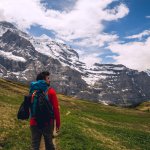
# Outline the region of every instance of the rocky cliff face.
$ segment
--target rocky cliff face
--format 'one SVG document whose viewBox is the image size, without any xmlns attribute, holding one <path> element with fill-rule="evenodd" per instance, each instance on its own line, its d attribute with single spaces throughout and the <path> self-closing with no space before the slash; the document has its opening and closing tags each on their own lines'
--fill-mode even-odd
<svg viewBox="0 0 150 150">
<path fill-rule="evenodd" d="M 90 70 L 94 72 L 92 73 L 96 75 L 99 77 L 96 82 L 94 82 L 93 86 L 90 87 L 90 90 L 86 91 L 83 91 L 83 95 L 81 92 L 79 96 L 80 97 L 81 96 L 85 98 L 90 99 L 92 100 L 94 95 L 95 101 L 99 100 L 104 103 L 111 104 L 111 105 L 130 106 L 136 105 L 140 103 L 141 101 L 148 100 L 150 99 L 150 92 L 149 88 L 150 84 L 150 78 L 147 74 L 146 72 L 139 72 L 136 70 L 132 70 L 122 65 L 104 64 L 95 64 L 94 68 Z M 89 76 L 91 75 L 90 73 Z"/>
<path fill-rule="evenodd" d="M 36 38 L 29 35 L 19 30 L 14 26 L 7 22 L 0 22 L 0 76 L 9 79 L 24 82 L 29 82 L 35 80 L 36 75 L 41 71 L 46 70 L 50 71 L 51 77 L 51 85 L 59 92 L 68 95 L 72 95 L 83 99 L 87 99 L 92 101 L 124 106 L 130 106 L 138 104 L 142 102 L 150 99 L 150 80 L 149 71 L 145 72 L 138 72 L 138 71 L 129 69 L 122 65 L 104 64 L 95 64 L 92 68 L 87 68 L 85 64 L 79 60 L 78 53 L 70 47 L 64 44 L 53 41 L 45 36 L 40 37 Z"/>
</svg>

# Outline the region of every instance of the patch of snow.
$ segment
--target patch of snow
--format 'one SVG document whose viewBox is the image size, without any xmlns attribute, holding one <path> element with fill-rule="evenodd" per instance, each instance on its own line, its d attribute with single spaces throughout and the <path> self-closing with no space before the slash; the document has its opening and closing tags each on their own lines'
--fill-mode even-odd
<svg viewBox="0 0 150 150">
<path fill-rule="evenodd" d="M 24 76 L 19 79 L 25 80 L 29 80 Z"/>
<path fill-rule="evenodd" d="M 10 72 L 12 73 L 19 76 L 20 74 L 20 72 Z"/>
<path fill-rule="evenodd" d="M 16 61 L 23 62 L 27 62 L 25 61 L 27 60 L 22 57 L 13 55 L 12 52 L 8 52 L 0 51 L 0 55 L 1 55 L 9 59 Z"/>
<path fill-rule="evenodd" d="M 125 69 L 127 67 L 123 66 L 120 66 L 122 67 L 115 65 L 116 66 L 112 65 L 104 65 L 100 66 L 94 65 L 93 66 L 89 68 L 92 70 L 96 70 L 94 69 L 99 70 L 111 70 L 120 71 Z"/>
<path fill-rule="evenodd" d="M 25 69 L 22 73 L 22 74 L 26 74 L 24 73 L 31 70 L 27 68 L 28 69 Z"/>
<path fill-rule="evenodd" d="M 125 69 L 125 67 L 116 67 L 118 66 L 111 68 L 114 70 L 120 71 Z"/>
<path fill-rule="evenodd" d="M 132 82 L 135 83 L 134 78 L 132 78 Z"/>
<path fill-rule="evenodd" d="M 95 75 L 89 74 L 89 75 L 85 77 L 86 76 L 82 76 L 82 79 L 85 80 L 87 84 L 92 86 L 96 83 L 94 82 L 101 80 L 99 79 L 104 79 L 107 77 L 103 75 Z"/>
<path fill-rule="evenodd" d="M 108 103 L 104 101 L 98 101 L 105 105 L 108 105 Z"/>
<path fill-rule="evenodd" d="M 52 38 L 46 35 L 47 34 L 43 34 L 38 38 L 40 39 L 44 39 L 53 41 L 52 40 Z M 37 37 L 36 36 L 36 38 L 37 38 Z"/>
<path fill-rule="evenodd" d="M 148 69 L 145 71 L 148 75 L 149 77 L 150 75 L 150 69 Z"/>
<path fill-rule="evenodd" d="M 8 29 L 11 30 L 13 29 L 5 27 L 4 28 L 1 24 L 0 27 L 0 36 L 1 36 L 6 32 L 7 32 Z"/>
<path fill-rule="evenodd" d="M 117 91 L 113 91 L 113 93 L 119 94 L 121 92 Z"/>
<path fill-rule="evenodd" d="M 35 50 L 43 54 L 58 60 L 63 66 L 69 66 L 71 68 L 80 72 L 83 72 L 83 70 L 80 70 L 80 66 L 81 67 L 85 64 L 81 64 L 83 63 L 79 62 L 79 58 L 78 58 L 76 53 L 68 46 L 67 46 L 64 44 L 55 42 L 50 39 L 48 39 L 44 34 L 44 37 L 39 37 L 31 40 L 31 42 L 35 48 Z M 65 64 L 65 60 L 66 61 L 68 61 L 68 65 L 67 62 Z M 79 63 L 80 65 L 79 67 L 78 65 Z"/>
<path fill-rule="evenodd" d="M 106 86 L 109 88 L 115 88 L 113 86 L 109 85 Z"/>
<path fill-rule="evenodd" d="M 116 74 L 116 73 L 112 71 L 102 70 L 88 70 L 88 72 L 96 74 Z"/>
<path fill-rule="evenodd" d="M 1 30 L 0 28 L 0 36 L 1 36 L 8 30 L 4 31 L 6 30 Z"/>
<path fill-rule="evenodd" d="M 123 92 L 128 91 L 130 90 L 128 89 L 122 89 L 121 91 Z"/>
<path fill-rule="evenodd" d="M 57 39 L 54 40 L 57 42 L 63 44 L 65 44 L 63 40 Z"/>
</svg>

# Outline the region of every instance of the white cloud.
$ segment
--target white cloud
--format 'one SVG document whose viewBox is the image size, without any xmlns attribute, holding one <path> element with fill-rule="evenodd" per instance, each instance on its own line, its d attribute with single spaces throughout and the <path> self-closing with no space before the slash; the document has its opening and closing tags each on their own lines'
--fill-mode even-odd
<svg viewBox="0 0 150 150">
<path fill-rule="evenodd" d="M 150 30 L 146 30 L 142 32 L 141 33 L 130 36 L 129 36 L 125 38 L 132 39 L 142 39 L 142 37 L 150 35 Z"/>
<path fill-rule="evenodd" d="M 4 14 L 4 12 L 1 8 L 0 10 L 0 21 L 5 19 Z"/>
<path fill-rule="evenodd" d="M 115 35 L 111 34 L 101 33 L 102 34 L 95 36 L 97 37 L 92 37 L 86 38 L 77 42 L 74 42 L 75 44 L 80 46 L 89 47 L 89 45 L 92 46 L 97 46 L 101 47 L 104 46 L 105 43 L 107 43 L 115 41 L 118 39 L 118 36 L 114 34 Z"/>
<path fill-rule="evenodd" d="M 46 9 L 45 6 L 40 2 L 43 0 L 1 0 L 0 5 L 0 20 L 4 20 L 16 23 L 20 28 L 25 29 L 29 28 L 33 25 L 39 25 L 44 28 L 55 31 L 57 41 L 62 40 L 68 42 L 72 42 L 73 40 L 82 39 L 77 42 L 73 43 L 82 47 L 91 47 L 96 46 L 101 47 L 105 45 L 105 44 L 109 44 L 109 49 L 114 53 L 118 53 L 118 56 L 113 57 L 116 61 L 116 63 L 120 63 L 125 65 L 130 68 L 134 69 L 143 70 L 150 68 L 150 49 L 149 51 L 150 43 L 150 37 L 143 42 L 135 42 L 121 43 L 116 41 L 120 39 L 116 34 L 104 33 L 105 25 L 104 27 L 103 21 L 116 21 L 126 16 L 130 12 L 126 5 L 122 3 L 115 5 L 115 7 L 111 9 L 107 9 L 109 5 L 116 0 L 77 0 L 72 10 L 68 10 L 60 11 L 52 9 Z M 80 59 L 85 62 L 89 66 L 95 63 L 101 63 L 100 55 L 101 51 L 82 51 L 82 53 L 79 53 L 81 57 Z M 125 38 L 132 39 L 141 39 L 145 36 L 150 36 L 150 30 L 146 30 L 138 34 L 132 35 Z M 150 18 L 150 16 L 146 16 L 146 18 Z"/>
<path fill-rule="evenodd" d="M 87 53 L 81 50 L 77 50 L 80 56 L 80 60 L 86 64 L 86 66 L 90 68 L 93 64 L 97 63 L 101 63 L 102 60 L 101 59 L 99 56 L 100 52 L 99 54 L 98 51 L 94 51 L 94 52 L 91 51 Z"/>
<path fill-rule="evenodd" d="M 109 33 L 104 33 L 105 26 L 102 21 L 116 21 L 126 16 L 129 12 L 129 10 L 125 4 L 120 3 L 115 5 L 113 8 L 109 9 L 108 6 L 115 1 L 120 1 L 118 0 L 77 0 L 75 4 L 72 8 L 72 10 L 68 10 L 60 11 L 52 9 L 46 9 L 41 0 L 14 0 L 16 1 L 8 0 L 1 0 L 0 5 L 0 20 L 5 20 L 10 22 L 14 22 L 16 24 L 22 29 L 26 29 L 31 27 L 31 25 L 38 25 L 49 30 L 53 30 L 56 34 L 56 39 L 59 40 L 59 39 L 70 43 L 75 40 L 81 39 L 81 41 L 73 43 L 79 46 L 85 47 L 91 47 L 96 46 L 101 47 L 109 43 L 116 41 L 119 37 L 117 35 Z M 94 52 L 84 51 L 81 55 L 81 59 L 89 65 L 97 62 L 97 63 L 101 61 L 99 57 L 100 51 Z"/>
<path fill-rule="evenodd" d="M 132 69 L 136 69 L 142 71 L 146 70 L 146 69 L 150 68 L 150 37 L 149 37 L 143 42 L 138 42 L 120 43 L 113 43 L 108 47 L 113 53 L 117 53 L 119 55 L 117 56 L 113 56 L 113 57 L 116 61 L 117 64 L 122 64 Z"/>
<path fill-rule="evenodd" d="M 85 64 L 86 62 L 86 64 L 89 68 L 93 66 L 93 64 L 98 63 L 102 62 L 101 61 L 100 57 L 98 57 L 98 54 L 94 54 L 90 55 L 91 54 L 87 55 L 83 56 L 85 57 L 81 57 L 81 59 Z"/>
<path fill-rule="evenodd" d="M 103 1 L 97 0 L 78 0 L 76 4 L 73 9 L 69 12 L 68 13 L 66 12 L 61 13 L 54 11 L 55 12 L 50 11 L 50 15 L 55 13 L 57 14 L 55 17 L 58 22 L 58 19 L 62 21 L 56 25 L 54 30 L 57 31 L 59 37 L 66 40 L 66 41 L 70 41 L 74 39 L 81 38 L 85 39 L 85 43 L 87 44 L 87 39 L 90 38 L 90 40 L 94 41 L 94 44 L 96 40 L 98 46 L 101 39 L 98 40 L 99 35 L 101 35 L 105 27 L 104 26 L 102 22 L 102 21 L 106 20 L 107 21 L 117 20 L 125 16 L 129 12 L 127 7 L 126 6 L 122 4 L 114 8 L 117 11 L 109 11 L 108 9 L 104 9 L 110 4 L 114 1 L 112 0 L 107 0 Z M 90 46 L 93 46 L 93 42 L 91 42 L 92 45 Z"/>
<path fill-rule="evenodd" d="M 14 0 L 16 1 L 8 0 L 1 0 L 0 5 L 0 10 L 4 11 L 3 12 L 3 18 L 0 18 L 0 20 L 3 20 L 4 16 L 6 21 L 17 23 L 16 24 L 21 28 L 29 28 L 31 25 L 36 24 L 40 24 L 40 20 L 42 22 L 43 18 L 45 20 L 46 18 L 44 13 L 45 9 L 42 5 L 41 6 L 40 0 Z"/>
<path fill-rule="evenodd" d="M 109 21 L 113 20 L 117 20 L 124 17 L 125 16 L 129 13 L 129 10 L 125 4 L 119 4 L 121 5 L 114 7 L 116 8 L 110 9 L 109 8 L 106 12 L 105 19 L 103 20 L 108 20 Z"/>
<path fill-rule="evenodd" d="M 116 0 L 107 0 L 103 1 L 99 0 L 77 0 L 72 10 L 68 12 L 66 11 L 61 12 L 57 10 L 51 9 L 46 9 L 45 6 L 40 3 L 40 0 L 14 0 L 16 1 L 8 0 L 1 0 L 0 6 L 0 10 L 4 11 L 3 12 L 4 17 L 0 19 L 4 18 L 8 21 L 17 23 L 19 27 L 24 28 L 28 28 L 32 25 L 36 24 L 40 25 L 44 28 L 55 31 L 57 35 L 57 37 L 66 41 L 71 41 L 75 39 L 82 38 L 86 40 L 82 42 L 84 43 L 82 44 L 90 44 L 87 39 L 88 39 L 92 40 L 91 45 L 91 46 L 96 45 L 103 45 L 103 42 L 107 42 L 107 39 L 103 40 L 100 35 L 101 35 L 104 29 L 105 28 L 102 22 L 105 21 L 103 20 L 108 21 L 117 20 L 124 17 L 125 16 L 129 13 L 129 10 L 126 5 L 122 4 L 118 5 L 112 9 L 107 9 L 108 5 L 115 1 Z M 108 41 L 110 41 L 110 38 L 108 38 Z M 110 36 L 114 36 L 112 35 L 110 34 Z"/>
<path fill-rule="evenodd" d="M 149 19 L 150 17 L 150 16 L 144 16 Z"/>
</svg>

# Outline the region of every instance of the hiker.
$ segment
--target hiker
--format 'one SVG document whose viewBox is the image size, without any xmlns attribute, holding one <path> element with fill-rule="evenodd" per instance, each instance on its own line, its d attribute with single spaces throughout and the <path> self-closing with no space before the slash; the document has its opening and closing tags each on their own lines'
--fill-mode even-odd
<svg viewBox="0 0 150 150">
<path fill-rule="evenodd" d="M 55 90 L 54 89 L 49 87 L 50 85 L 50 81 L 49 72 L 45 71 L 43 72 L 42 72 L 37 75 L 36 82 L 31 82 L 30 88 L 30 92 L 33 96 L 34 91 L 38 91 L 41 90 L 46 93 L 47 98 L 51 105 L 52 109 L 52 116 L 50 120 L 49 118 L 49 121 L 42 123 L 44 124 L 40 127 L 37 120 L 32 113 L 33 113 L 34 110 L 31 109 L 35 109 L 31 107 L 30 110 L 30 126 L 32 138 L 32 149 L 35 150 L 39 150 L 41 139 L 42 135 L 43 135 L 45 143 L 46 150 L 55 150 L 52 140 L 53 136 L 54 125 L 54 120 L 56 120 L 56 132 L 59 132 L 60 126 L 60 116 L 58 104 L 58 101 Z M 36 107 L 36 103 L 35 105 L 33 101 L 34 107 Z"/>
</svg>

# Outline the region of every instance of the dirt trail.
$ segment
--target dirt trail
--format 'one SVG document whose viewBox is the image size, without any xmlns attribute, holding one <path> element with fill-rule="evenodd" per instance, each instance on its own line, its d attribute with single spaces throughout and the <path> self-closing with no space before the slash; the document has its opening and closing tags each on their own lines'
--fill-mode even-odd
<svg viewBox="0 0 150 150">
<path fill-rule="evenodd" d="M 45 150 L 44 138 L 42 136 L 42 139 L 40 145 L 40 150 Z"/>
</svg>

